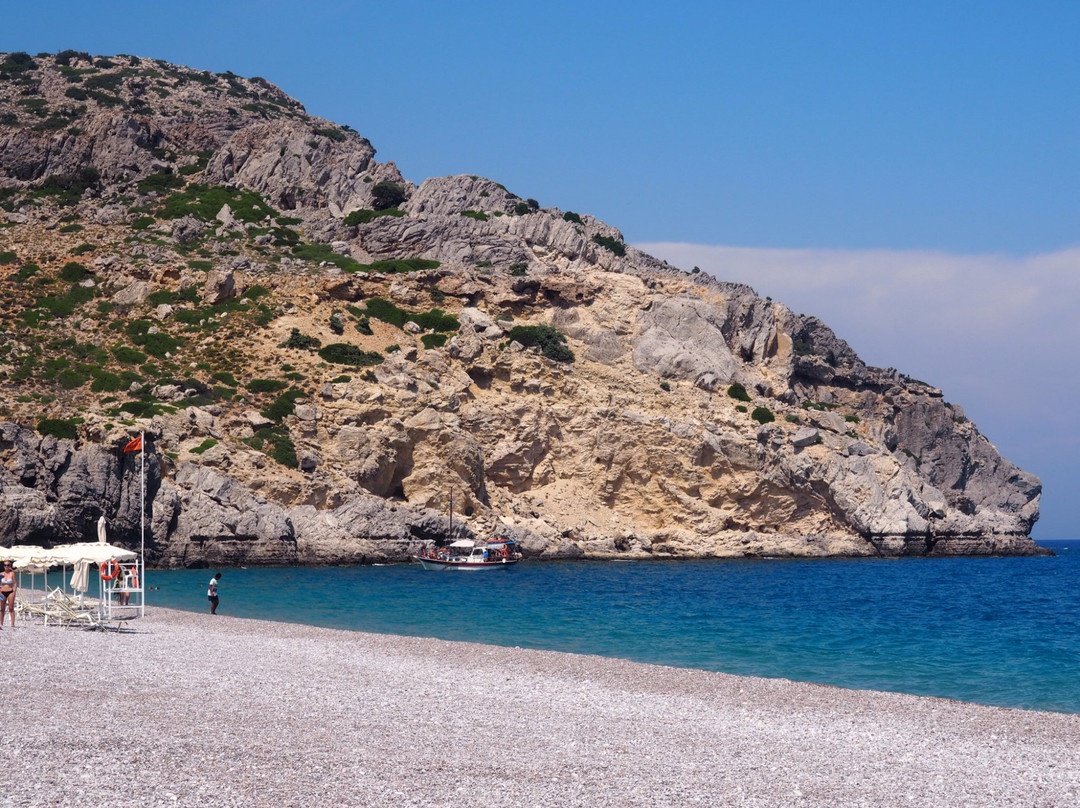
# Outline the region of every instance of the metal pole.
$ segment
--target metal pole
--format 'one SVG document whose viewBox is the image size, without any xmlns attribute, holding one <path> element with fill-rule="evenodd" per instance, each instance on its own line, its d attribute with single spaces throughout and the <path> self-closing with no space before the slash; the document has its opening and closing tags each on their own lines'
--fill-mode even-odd
<svg viewBox="0 0 1080 808">
<path fill-rule="evenodd" d="M 145 569 L 145 515 L 146 511 L 145 504 L 145 437 L 144 432 L 140 432 L 140 458 L 141 506 L 140 541 L 140 557 L 141 575 L 139 579 L 141 592 L 139 594 L 139 617 L 145 616 L 145 594 L 146 590 Z"/>
</svg>

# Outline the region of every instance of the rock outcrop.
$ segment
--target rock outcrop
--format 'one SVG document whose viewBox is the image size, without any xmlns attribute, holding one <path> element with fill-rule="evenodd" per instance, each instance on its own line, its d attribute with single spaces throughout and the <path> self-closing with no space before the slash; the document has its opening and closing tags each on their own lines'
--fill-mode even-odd
<svg viewBox="0 0 1080 808">
<path fill-rule="evenodd" d="M 7 304 L 0 330 L 0 370 L 9 392 L 0 429 L 0 526 L 11 543 L 51 543 L 91 538 L 98 517 L 105 514 L 113 540 L 135 546 L 145 519 L 150 560 L 160 565 L 353 563 L 402 560 L 422 545 L 454 536 L 513 536 L 533 558 L 987 554 L 1040 552 L 1027 536 L 1038 515 L 1040 481 L 1007 462 L 941 391 L 896 372 L 869 367 L 823 323 L 756 295 L 750 287 L 683 272 L 625 245 L 620 231 L 586 215 L 541 206 L 488 179 L 461 175 L 410 183 L 356 132 L 304 114 L 302 106 L 263 80 L 205 73 L 136 57 L 97 58 L 68 51 L 54 56 L 0 55 L 0 277 Z M 139 431 L 147 435 L 146 469 L 120 448 Z M 141 513 L 140 473 L 146 477 L 146 513 Z"/>
</svg>

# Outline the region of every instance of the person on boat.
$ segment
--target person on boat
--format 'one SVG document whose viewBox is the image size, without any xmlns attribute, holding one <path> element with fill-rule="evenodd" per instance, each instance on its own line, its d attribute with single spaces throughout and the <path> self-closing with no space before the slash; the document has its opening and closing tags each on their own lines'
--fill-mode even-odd
<svg viewBox="0 0 1080 808">
<path fill-rule="evenodd" d="M 0 630 L 2 630 L 4 612 L 9 610 L 11 617 L 11 626 L 14 627 L 15 621 L 15 599 L 17 586 L 15 574 L 11 560 L 3 562 L 3 569 L 0 573 Z"/>
</svg>

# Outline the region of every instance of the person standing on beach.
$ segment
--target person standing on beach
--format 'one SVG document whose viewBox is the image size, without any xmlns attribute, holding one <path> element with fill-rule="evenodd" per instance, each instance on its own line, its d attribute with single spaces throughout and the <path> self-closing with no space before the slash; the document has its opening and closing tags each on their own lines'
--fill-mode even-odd
<svg viewBox="0 0 1080 808">
<path fill-rule="evenodd" d="M 11 561 L 3 561 L 3 569 L 0 573 L 0 630 L 2 630 L 4 612 L 9 610 L 11 617 L 11 626 L 14 627 L 15 621 L 15 595 L 17 587 L 15 574 Z"/>
<path fill-rule="evenodd" d="M 218 589 L 218 583 L 222 575 L 219 571 L 214 577 L 210 579 L 208 590 L 208 596 L 211 606 L 211 614 L 215 614 L 219 604 Z"/>
</svg>

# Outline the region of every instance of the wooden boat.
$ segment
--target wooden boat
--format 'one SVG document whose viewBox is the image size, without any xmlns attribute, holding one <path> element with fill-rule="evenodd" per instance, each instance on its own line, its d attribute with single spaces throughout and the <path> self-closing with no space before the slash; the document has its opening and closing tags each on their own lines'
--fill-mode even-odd
<svg viewBox="0 0 1080 808">
<path fill-rule="evenodd" d="M 425 569 L 430 570 L 486 570 L 507 568 L 521 561 L 521 556 L 514 541 L 491 541 L 479 544 L 471 540 L 458 540 L 444 547 L 438 547 L 411 557 Z"/>
</svg>

